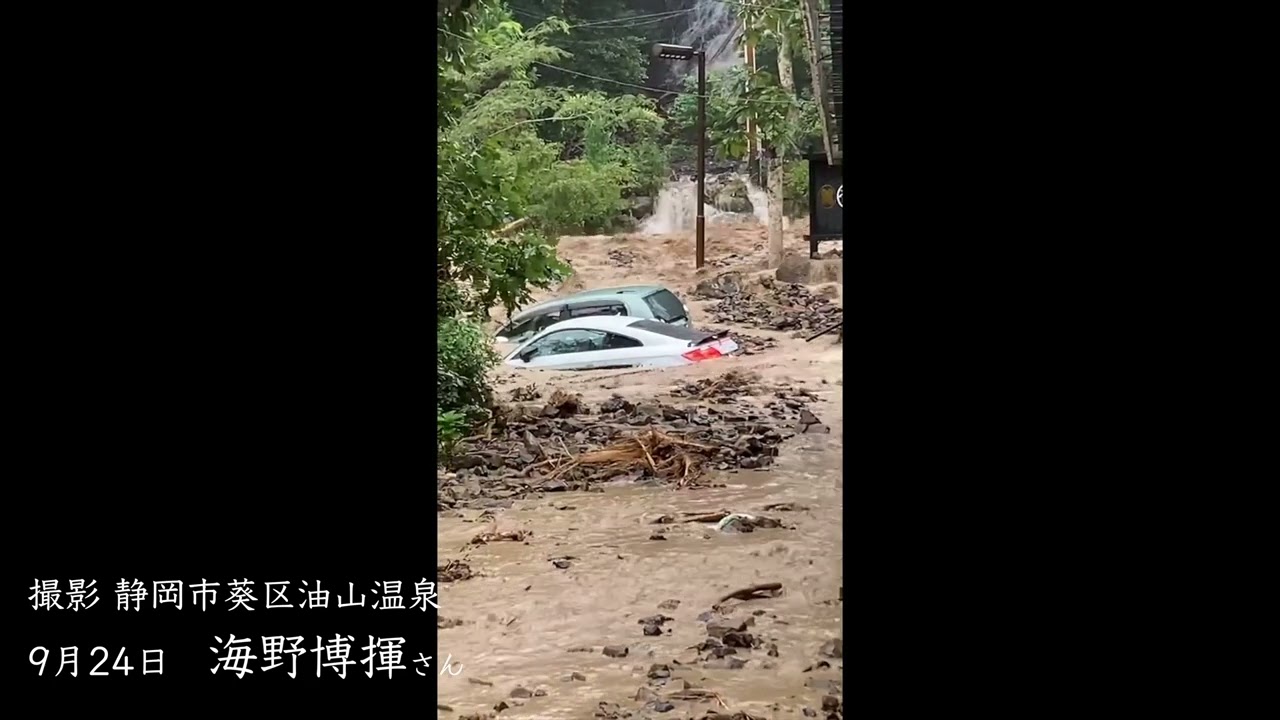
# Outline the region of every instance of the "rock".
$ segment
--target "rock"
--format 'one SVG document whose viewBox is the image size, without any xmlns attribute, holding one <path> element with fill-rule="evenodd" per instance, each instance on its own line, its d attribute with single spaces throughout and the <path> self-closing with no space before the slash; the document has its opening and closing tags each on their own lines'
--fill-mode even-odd
<svg viewBox="0 0 1280 720">
<path fill-rule="evenodd" d="M 707 624 L 706 630 L 709 637 L 722 638 L 727 634 L 731 632 L 742 632 L 746 630 L 746 624 L 741 622 L 736 623 L 726 620 L 713 620 Z"/>
<path fill-rule="evenodd" d="M 680 604 L 680 600 L 676 599 L 669 599 L 661 602 L 657 605 L 658 609 L 663 610 L 676 610 Z"/>
<path fill-rule="evenodd" d="M 633 699 L 638 702 L 647 703 L 660 699 L 659 695 L 651 689 L 647 687 L 641 686 L 634 695 Z"/>
<path fill-rule="evenodd" d="M 717 299 L 733 296 L 741 293 L 743 285 L 742 274 L 731 270 L 699 282 L 695 289 L 693 294 L 697 297 Z"/>
<path fill-rule="evenodd" d="M 653 213 L 654 198 L 650 196 L 637 196 L 630 199 L 630 203 L 632 216 L 638 219 L 642 219 Z"/>
<path fill-rule="evenodd" d="M 777 281 L 802 285 L 808 283 L 810 278 L 810 260 L 806 255 L 790 254 L 785 255 L 775 274 Z"/>
<path fill-rule="evenodd" d="M 818 712 L 809 707 L 805 707 L 802 712 L 805 717 L 817 717 Z"/>
<path fill-rule="evenodd" d="M 660 700 L 655 702 L 652 707 L 656 712 L 663 713 L 673 710 L 675 706 L 668 701 Z"/>
<path fill-rule="evenodd" d="M 570 674 L 565 680 L 566 682 L 579 681 L 585 681 L 587 677 L 583 674 L 575 671 Z"/>
<path fill-rule="evenodd" d="M 608 657 L 620 658 L 625 657 L 629 654 L 629 650 L 628 646 L 612 645 L 603 647 L 603 654 Z"/>
<path fill-rule="evenodd" d="M 562 559 L 558 559 L 552 561 L 553 566 L 560 569 L 568 569 L 571 565 L 570 561 Z"/>
<path fill-rule="evenodd" d="M 842 638 L 834 638 L 823 644 L 819 651 L 820 655 L 831 658 L 843 658 Z"/>
<path fill-rule="evenodd" d="M 494 710 L 499 713 L 511 707 L 504 701 L 500 701 L 494 706 Z"/>
<path fill-rule="evenodd" d="M 822 710 L 825 712 L 837 712 L 840 708 L 840 702 L 838 698 L 830 695 L 827 695 L 822 698 Z"/>
<path fill-rule="evenodd" d="M 543 688 L 539 688 L 534 691 L 534 697 L 543 697 L 547 695 L 547 691 Z"/>
<path fill-rule="evenodd" d="M 819 423 L 806 426 L 803 432 L 806 434 L 826 434 L 830 433 L 830 428 L 827 426 Z"/>
<path fill-rule="evenodd" d="M 567 490 L 568 488 L 567 484 L 560 480 L 550 480 L 543 484 L 541 488 L 543 491 L 550 492 L 562 492 Z"/>
<path fill-rule="evenodd" d="M 811 425 L 821 422 L 812 412 L 807 409 L 801 409 L 799 415 L 799 422 L 804 425 Z"/>
<path fill-rule="evenodd" d="M 662 630 L 660 626 L 656 624 L 646 624 L 643 629 L 643 634 L 646 636 L 658 636 L 662 635 Z"/>
<path fill-rule="evenodd" d="M 524 699 L 532 697 L 533 693 L 522 686 L 518 686 L 510 692 L 509 697 Z"/>
</svg>

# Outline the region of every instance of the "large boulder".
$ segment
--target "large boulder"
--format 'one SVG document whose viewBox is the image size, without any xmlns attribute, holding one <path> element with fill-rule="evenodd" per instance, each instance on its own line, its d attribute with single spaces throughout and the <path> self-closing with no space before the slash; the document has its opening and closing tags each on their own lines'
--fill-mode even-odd
<svg viewBox="0 0 1280 720">
<path fill-rule="evenodd" d="M 843 265 L 842 259 L 825 259 L 817 260 L 811 259 L 806 255 L 790 253 L 785 255 L 775 275 L 778 281 L 796 284 L 842 283 L 843 277 L 842 269 Z"/>
<path fill-rule="evenodd" d="M 722 211 L 738 213 L 752 212 L 752 205 L 748 195 L 746 183 L 740 178 L 734 177 L 729 179 L 723 186 L 719 188 L 713 197 L 713 206 Z"/>
<path fill-rule="evenodd" d="M 776 279 L 781 282 L 797 284 L 809 284 L 811 259 L 803 255 L 790 253 L 785 255 L 775 274 Z"/>
</svg>

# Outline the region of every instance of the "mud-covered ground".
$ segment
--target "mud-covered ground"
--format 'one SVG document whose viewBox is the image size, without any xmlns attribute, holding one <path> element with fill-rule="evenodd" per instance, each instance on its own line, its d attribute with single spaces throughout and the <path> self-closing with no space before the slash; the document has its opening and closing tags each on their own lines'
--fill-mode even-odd
<svg viewBox="0 0 1280 720">
<path fill-rule="evenodd" d="M 498 370 L 496 379 L 504 409 L 491 428 L 461 444 L 438 475 L 440 526 L 439 658 L 451 657 L 461 673 L 440 678 L 440 718 L 842 718 L 842 430 L 842 349 L 835 332 L 807 343 L 803 338 L 842 318 L 839 286 L 793 286 L 769 282 L 763 269 L 764 228 L 746 226 L 708 228 L 707 269 L 694 273 L 691 237 L 563 237 L 558 250 L 578 271 L 559 292 L 649 281 L 665 284 L 689 302 L 697 326 L 731 329 L 749 352 L 684 368 L 566 373 Z M 732 293 L 706 292 L 710 281 L 727 271 Z M 805 252 L 796 226 L 789 246 Z"/>
</svg>

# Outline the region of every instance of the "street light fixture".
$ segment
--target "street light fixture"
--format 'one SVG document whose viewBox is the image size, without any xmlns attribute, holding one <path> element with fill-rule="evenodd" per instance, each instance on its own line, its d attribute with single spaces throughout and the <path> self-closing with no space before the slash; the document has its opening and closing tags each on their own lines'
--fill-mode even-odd
<svg viewBox="0 0 1280 720">
<path fill-rule="evenodd" d="M 699 269 L 704 265 L 705 253 L 705 217 L 704 212 L 705 160 L 707 151 L 706 114 L 705 102 L 706 96 L 705 61 L 705 52 L 689 46 L 659 43 L 653 46 L 652 52 L 655 57 L 668 60 L 686 61 L 696 57 L 698 62 L 698 86 L 697 121 L 698 143 L 697 169 L 696 224 L 696 245 L 695 268 Z"/>
</svg>

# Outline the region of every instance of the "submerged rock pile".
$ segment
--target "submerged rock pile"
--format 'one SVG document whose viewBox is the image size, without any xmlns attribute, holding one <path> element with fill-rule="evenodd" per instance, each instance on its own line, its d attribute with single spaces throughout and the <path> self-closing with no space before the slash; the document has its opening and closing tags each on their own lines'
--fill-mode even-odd
<svg viewBox="0 0 1280 720">
<path fill-rule="evenodd" d="M 840 321 L 843 315 L 842 309 L 827 297 L 814 294 L 804 285 L 777 282 L 763 277 L 760 282 L 761 292 L 744 290 L 724 297 L 710 309 L 712 319 L 716 322 L 775 330 L 819 330 Z"/>
</svg>

